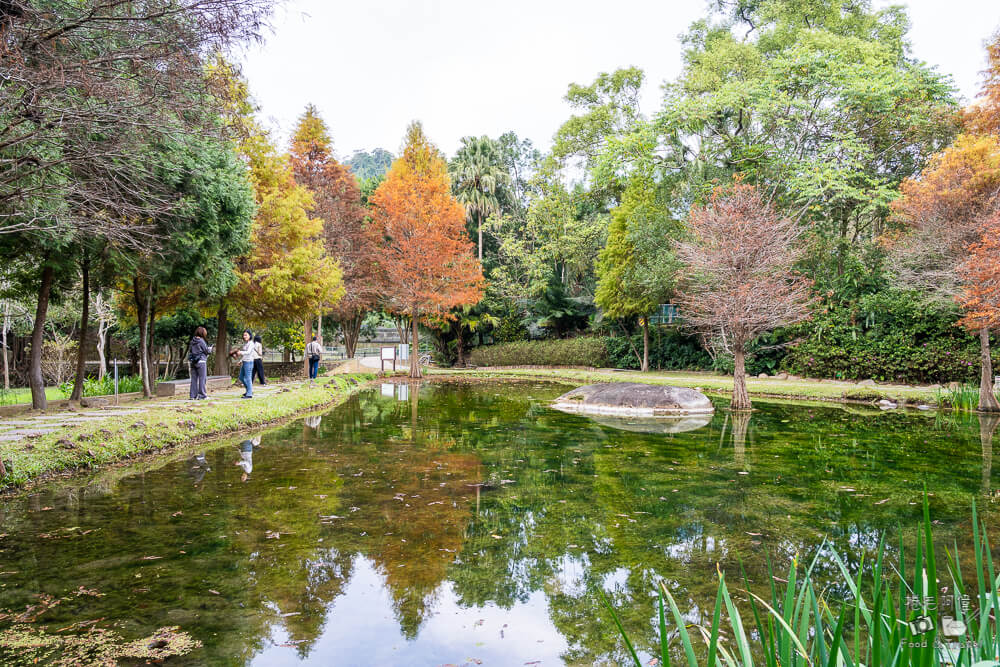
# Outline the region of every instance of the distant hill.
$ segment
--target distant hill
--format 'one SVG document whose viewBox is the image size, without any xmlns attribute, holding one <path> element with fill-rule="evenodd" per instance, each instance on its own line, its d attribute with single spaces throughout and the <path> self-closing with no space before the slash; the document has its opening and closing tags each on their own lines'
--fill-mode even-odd
<svg viewBox="0 0 1000 667">
<path fill-rule="evenodd" d="M 351 169 L 359 181 L 363 182 L 370 179 L 380 179 L 388 170 L 394 158 L 393 154 L 383 148 L 376 148 L 371 151 L 356 151 L 346 163 Z"/>
</svg>

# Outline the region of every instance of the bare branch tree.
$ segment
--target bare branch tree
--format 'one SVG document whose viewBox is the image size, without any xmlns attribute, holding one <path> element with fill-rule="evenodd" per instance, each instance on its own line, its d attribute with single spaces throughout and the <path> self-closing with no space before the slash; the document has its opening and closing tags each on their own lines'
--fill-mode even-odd
<svg viewBox="0 0 1000 667">
<path fill-rule="evenodd" d="M 779 213 L 754 186 L 738 184 L 730 188 L 718 190 L 707 205 L 692 209 L 689 223 L 691 239 L 677 243 L 678 255 L 686 266 L 686 275 L 682 282 L 678 301 L 687 324 L 699 333 L 716 349 L 734 355 L 735 365 L 732 410 L 745 410 L 751 407 L 746 385 L 745 358 L 747 345 L 759 335 L 775 328 L 796 323 L 809 318 L 809 281 L 791 270 L 802 252 L 797 242 L 802 228 L 792 219 Z"/>
</svg>

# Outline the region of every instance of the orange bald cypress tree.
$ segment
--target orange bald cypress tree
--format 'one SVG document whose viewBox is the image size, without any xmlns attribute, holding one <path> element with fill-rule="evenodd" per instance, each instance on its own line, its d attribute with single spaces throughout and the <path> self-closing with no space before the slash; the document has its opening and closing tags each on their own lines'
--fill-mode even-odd
<svg viewBox="0 0 1000 667">
<path fill-rule="evenodd" d="M 967 127 L 976 133 L 988 133 L 1000 135 L 1000 32 L 997 32 L 987 46 L 988 62 L 987 69 L 982 72 L 984 78 L 982 88 L 975 103 L 965 110 L 964 119 Z"/>
<path fill-rule="evenodd" d="M 482 296 L 484 282 L 481 265 L 474 255 L 474 247 L 466 233 L 464 208 L 451 194 L 445 161 L 438 150 L 427 140 L 419 123 L 412 123 L 408 130 L 401 157 L 394 162 L 385 180 L 371 197 L 374 222 L 381 237 L 379 250 L 383 297 L 392 311 L 410 314 L 412 324 L 410 378 L 422 377 L 418 360 L 418 321 L 429 316 L 451 318 L 450 308 L 477 303 Z"/>
<path fill-rule="evenodd" d="M 974 291 L 985 287 L 970 282 L 978 272 L 961 270 L 969 255 L 970 244 L 978 243 L 986 232 L 988 224 L 1000 207 L 1000 140 L 994 135 L 963 134 L 948 148 L 936 154 L 919 178 L 904 182 L 902 188 L 903 197 L 894 203 L 894 210 L 911 228 L 913 233 L 907 240 L 907 252 L 919 259 L 920 280 L 915 286 L 957 297 L 963 304 L 962 294 L 970 289 Z M 978 333 L 981 351 L 980 396 L 978 409 L 983 412 L 1000 412 L 1000 405 L 994 395 L 993 374 L 990 352 L 989 332 L 992 325 L 981 318 L 965 318 L 964 323 L 968 326 L 979 321 Z"/>
<path fill-rule="evenodd" d="M 290 159 L 296 182 L 312 191 L 315 203 L 312 214 L 323 221 L 323 239 L 328 255 L 335 258 L 343 274 L 344 296 L 332 304 L 324 304 L 323 311 L 331 313 L 341 328 L 348 358 L 354 357 L 363 318 L 376 304 L 375 244 L 362 207 L 360 189 L 354 174 L 334 157 L 328 129 L 314 106 L 308 105 L 299 120 L 291 140 Z"/>
<path fill-rule="evenodd" d="M 968 247 L 968 257 L 958 266 L 958 272 L 963 282 L 961 291 L 957 298 L 965 314 L 959 323 L 974 330 L 993 329 L 1000 326 L 1000 215 L 994 215 L 985 226 L 981 239 Z"/>
</svg>

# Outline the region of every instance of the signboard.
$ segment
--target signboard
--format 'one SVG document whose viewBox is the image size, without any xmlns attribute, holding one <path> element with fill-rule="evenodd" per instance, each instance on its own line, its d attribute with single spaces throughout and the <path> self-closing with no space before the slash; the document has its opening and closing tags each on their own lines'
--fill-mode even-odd
<svg viewBox="0 0 1000 667">
<path fill-rule="evenodd" d="M 386 362 L 391 360 L 394 373 L 396 369 L 396 349 L 393 345 L 392 347 L 382 347 L 380 350 L 381 369 L 384 373 Z"/>
</svg>

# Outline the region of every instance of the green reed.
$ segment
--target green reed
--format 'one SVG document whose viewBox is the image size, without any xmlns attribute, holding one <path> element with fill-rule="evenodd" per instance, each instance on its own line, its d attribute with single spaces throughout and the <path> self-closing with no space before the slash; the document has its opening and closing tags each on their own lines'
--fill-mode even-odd
<svg viewBox="0 0 1000 667">
<path fill-rule="evenodd" d="M 837 667 L 929 667 L 948 664 L 957 667 L 981 667 L 1000 665 L 996 618 L 1000 609 L 1000 580 L 994 567 L 988 538 L 973 503 L 973 540 L 976 589 L 967 591 L 957 550 L 944 549 L 947 561 L 942 571 L 936 560 L 928 502 L 925 494 L 922 523 L 910 568 L 900 539 L 898 564 L 890 561 L 881 540 L 870 575 L 870 591 L 865 592 L 864 560 L 856 576 L 851 574 L 839 554 L 831 550 L 842 581 L 852 593 L 849 601 L 830 600 L 827 587 L 818 587 L 811 576 L 822 548 L 809 566 L 804 569 L 794 560 L 788 571 L 786 584 L 775 578 L 769 561 L 770 589 L 764 597 L 752 591 L 744 573 L 742 589 L 731 589 L 721 571 L 711 626 L 687 623 L 665 583 L 658 583 L 659 606 L 658 629 L 660 664 L 669 667 L 673 661 L 688 667 L 785 667 L 814 666 Z M 955 600 L 953 621 L 964 625 L 964 632 L 946 638 L 940 630 L 946 600 L 938 584 L 949 578 Z M 640 658 L 607 597 L 602 598 L 636 667 L 643 667 Z M 920 617 L 928 618 L 929 631 L 915 634 L 911 626 Z M 738 593 L 751 618 L 744 619 L 731 591 Z M 967 595 L 970 604 L 966 612 L 958 601 Z"/>
<path fill-rule="evenodd" d="M 972 412 L 977 410 L 979 404 L 980 392 L 978 385 L 964 383 L 956 388 L 950 388 L 943 391 L 937 389 L 937 396 L 938 404 L 943 407 L 949 407 L 955 412 Z"/>
</svg>

